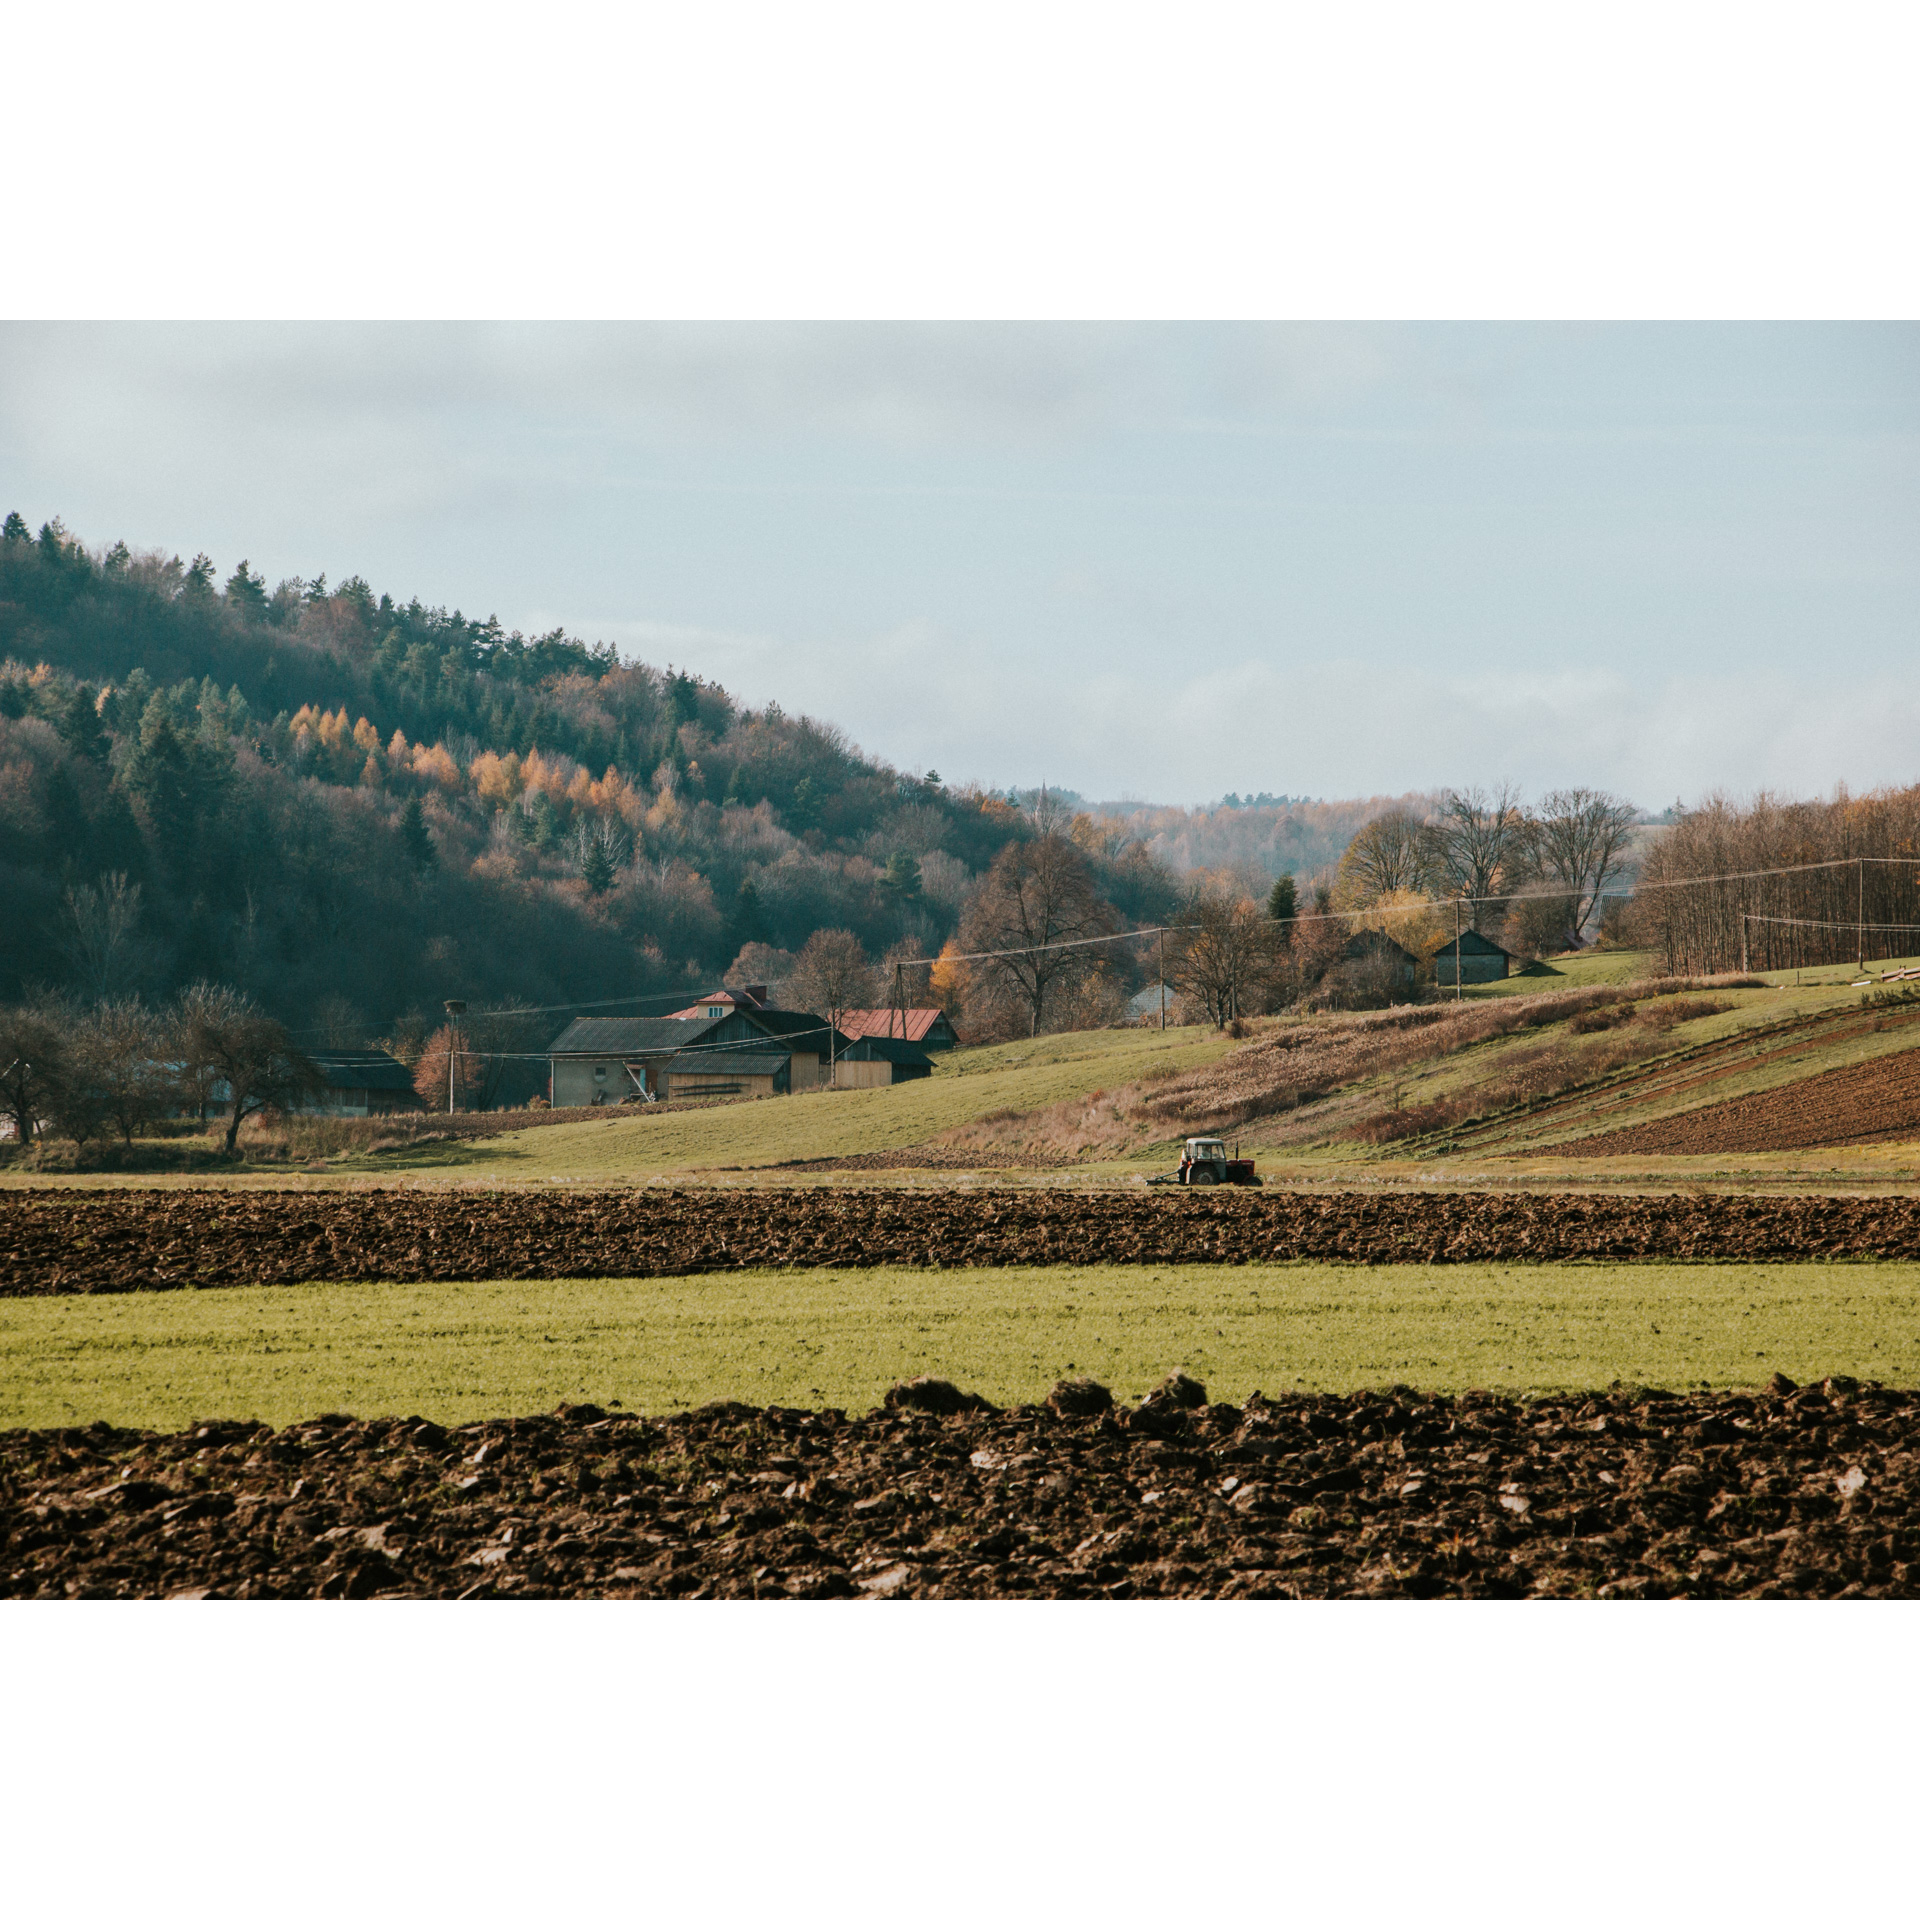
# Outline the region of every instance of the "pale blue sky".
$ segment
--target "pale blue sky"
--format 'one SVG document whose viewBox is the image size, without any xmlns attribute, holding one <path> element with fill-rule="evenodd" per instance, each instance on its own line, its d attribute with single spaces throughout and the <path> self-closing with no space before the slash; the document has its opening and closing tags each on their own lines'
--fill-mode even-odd
<svg viewBox="0 0 1920 1920">
<path fill-rule="evenodd" d="M 81 536 L 250 561 L 269 576 L 344 574 L 531 630 L 555 624 L 833 721 L 892 762 L 963 778 L 1193 802 L 1233 789 L 1345 795 L 1493 779 L 1607 785 L 1655 808 L 1718 787 L 1808 792 L 1920 778 L 1920 328 L 1754 325 L 445 326 L 23 325 L 0 330 L 0 508 L 61 517 Z"/>
</svg>

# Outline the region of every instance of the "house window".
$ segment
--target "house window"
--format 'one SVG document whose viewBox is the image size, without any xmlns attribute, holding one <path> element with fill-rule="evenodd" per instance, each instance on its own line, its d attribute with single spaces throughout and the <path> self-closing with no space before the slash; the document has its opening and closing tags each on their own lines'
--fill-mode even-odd
<svg viewBox="0 0 1920 1920">
<path fill-rule="evenodd" d="M 594 1076 L 596 1080 L 604 1080 L 607 1076 L 607 1068 L 603 1065 L 594 1067 Z"/>
</svg>

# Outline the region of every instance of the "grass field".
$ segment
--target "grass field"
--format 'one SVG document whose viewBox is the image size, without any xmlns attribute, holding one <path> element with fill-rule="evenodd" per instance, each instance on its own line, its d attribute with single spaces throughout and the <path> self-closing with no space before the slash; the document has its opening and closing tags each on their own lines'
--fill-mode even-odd
<svg viewBox="0 0 1920 1920">
<path fill-rule="evenodd" d="M 1522 1393 L 1604 1387 L 1613 1381 L 1677 1388 L 1847 1373 L 1904 1386 L 1920 1384 L 1920 1265 L 1567 1266 L 1353 1267 L 1324 1266 L 820 1271 L 579 1282 L 331 1286 L 0 1301 L 0 1426 L 110 1423 L 177 1430 L 204 1416 L 257 1417 L 276 1425 L 326 1411 L 423 1414 L 447 1423 L 540 1411 L 581 1399 L 659 1414 L 725 1397 L 762 1404 L 869 1408 L 897 1378 L 938 1372 L 1005 1404 L 1037 1399 L 1058 1376 L 1086 1372 L 1135 1397 L 1178 1364 L 1207 1380 L 1216 1397 L 1395 1384 Z"/>
</svg>

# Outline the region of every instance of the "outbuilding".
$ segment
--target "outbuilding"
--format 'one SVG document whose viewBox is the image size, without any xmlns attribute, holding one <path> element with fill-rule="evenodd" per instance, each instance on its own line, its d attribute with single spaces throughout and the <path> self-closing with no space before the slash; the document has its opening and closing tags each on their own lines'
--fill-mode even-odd
<svg viewBox="0 0 1920 1920">
<path fill-rule="evenodd" d="M 1411 990 L 1415 982 L 1417 963 L 1415 956 L 1385 933 L 1374 929 L 1364 929 L 1351 936 L 1342 949 L 1342 962 L 1363 967 L 1381 967 L 1390 971 L 1396 986 L 1403 990 Z"/>
<path fill-rule="evenodd" d="M 856 1041 L 869 1036 L 907 1041 L 928 1053 L 953 1047 L 959 1043 L 958 1033 L 945 1009 L 920 1007 L 903 1009 L 883 1008 L 843 1012 L 838 1020 L 839 1029 Z"/>
<path fill-rule="evenodd" d="M 870 1035 L 853 1041 L 835 1061 L 833 1083 L 838 1089 L 882 1087 L 931 1076 L 934 1064 L 925 1051 L 907 1041 Z"/>
<path fill-rule="evenodd" d="M 662 1076 L 668 1062 L 689 1042 L 689 1023 L 677 1018 L 594 1018 L 577 1018 L 549 1045 L 549 1103 L 555 1108 L 617 1105 L 627 1098 L 649 1100 L 666 1097 Z"/>
<path fill-rule="evenodd" d="M 307 1110 L 346 1116 L 375 1116 L 420 1109 L 424 1104 L 415 1088 L 411 1073 L 397 1058 L 382 1050 L 323 1051 L 310 1056 L 319 1069 L 323 1084 Z"/>
<path fill-rule="evenodd" d="M 1512 957 L 1506 949 L 1474 930 L 1468 930 L 1439 949 L 1435 956 L 1436 984 L 1446 986 L 1483 983 L 1508 978 Z"/>
</svg>

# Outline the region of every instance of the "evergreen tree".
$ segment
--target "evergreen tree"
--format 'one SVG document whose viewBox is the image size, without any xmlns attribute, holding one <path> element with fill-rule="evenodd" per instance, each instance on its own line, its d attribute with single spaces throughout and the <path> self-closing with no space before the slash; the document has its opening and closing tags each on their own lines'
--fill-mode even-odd
<svg viewBox="0 0 1920 1920">
<path fill-rule="evenodd" d="M 437 865 L 437 853 L 425 820 L 420 799 L 416 795 L 407 801 L 401 812 L 398 831 L 406 857 L 417 872 L 424 872 Z"/>
<path fill-rule="evenodd" d="M 1290 943 L 1297 910 L 1296 883 L 1292 873 L 1285 873 L 1276 880 L 1269 894 L 1267 913 L 1270 919 L 1280 924 L 1280 937 L 1283 945 Z"/>
<path fill-rule="evenodd" d="M 249 620 L 264 619 L 267 607 L 267 590 L 262 579 L 251 572 L 248 562 L 244 558 L 226 584 L 225 595 L 228 603 Z"/>
<path fill-rule="evenodd" d="M 16 510 L 7 514 L 0 536 L 7 542 L 27 542 L 30 538 L 29 528 L 23 518 Z"/>
</svg>

